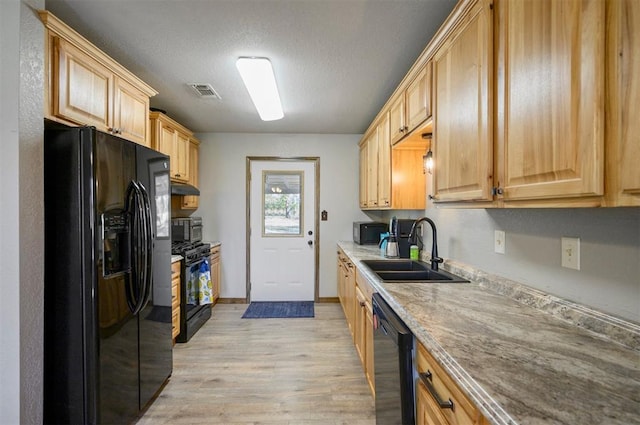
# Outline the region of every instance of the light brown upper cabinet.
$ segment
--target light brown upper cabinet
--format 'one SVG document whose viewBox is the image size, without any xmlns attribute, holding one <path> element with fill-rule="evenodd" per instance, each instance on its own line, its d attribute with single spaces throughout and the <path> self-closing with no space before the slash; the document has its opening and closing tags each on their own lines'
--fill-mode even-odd
<svg viewBox="0 0 640 425">
<path fill-rule="evenodd" d="M 433 61 L 434 104 L 433 149 L 435 164 L 433 182 L 436 201 L 468 200 L 479 201 L 492 200 L 493 172 L 492 91 L 493 32 L 491 2 L 487 0 L 478 0 L 470 3 L 435 54 Z"/>
<path fill-rule="evenodd" d="M 39 11 L 40 17 L 46 28 L 45 59 L 46 84 L 45 89 L 45 117 L 68 125 L 84 125 L 95 126 L 98 130 L 111 133 L 140 144 L 150 146 L 150 139 L 148 123 L 149 111 L 149 98 L 158 93 L 49 12 Z"/>
<path fill-rule="evenodd" d="M 361 208 L 369 208 L 376 209 L 382 206 L 389 207 L 390 193 L 390 164 L 389 155 L 390 149 L 388 123 L 388 114 L 385 114 L 378 124 L 372 128 L 368 134 L 363 138 L 360 147 L 360 158 L 361 164 L 360 173 L 360 204 Z"/>
<path fill-rule="evenodd" d="M 199 187 L 199 146 L 200 142 L 192 136 L 189 140 L 189 178 L 190 176 L 189 184 L 190 184 L 197 188 Z M 188 196 L 182 196 L 181 209 L 193 210 L 198 208 L 199 204 L 199 196 L 190 195 Z"/>
<path fill-rule="evenodd" d="M 640 77 L 640 3 L 635 0 L 609 0 L 607 4 L 606 16 L 607 38 L 606 57 L 607 75 L 606 79 L 607 107 L 605 128 L 606 146 L 606 181 L 607 205 L 618 206 L 640 206 L 640 168 L 637 163 L 640 158 Z"/>
<path fill-rule="evenodd" d="M 548 199 L 553 204 L 558 199 L 570 200 L 579 197 L 598 197 L 604 194 L 604 137 L 605 3 L 600 0 L 556 0 L 552 1 L 496 1 L 496 65 L 496 145 L 497 149 L 494 185 L 505 206 L 510 206 L 510 201 Z M 600 198 L 594 198 L 594 205 L 600 205 Z"/>
<path fill-rule="evenodd" d="M 425 177 L 422 170 L 422 157 L 425 152 L 425 143 L 421 138 L 417 143 L 410 137 L 392 147 L 389 136 L 389 112 L 380 115 L 376 123 L 362 140 L 360 146 L 360 158 L 361 162 L 360 175 L 360 208 L 365 209 L 424 209 L 426 205 L 425 198 L 426 194 Z"/>
<path fill-rule="evenodd" d="M 189 140 L 192 135 L 190 131 L 167 116 L 159 112 L 150 112 L 151 140 L 151 147 L 169 156 L 170 158 L 170 175 L 172 180 L 180 182 L 189 182 L 189 152 L 190 144 Z"/>
<path fill-rule="evenodd" d="M 390 119 L 390 136 L 392 144 L 397 142 L 407 134 L 408 127 L 405 122 L 405 101 L 404 92 L 401 92 L 392 102 L 389 109 Z"/>
<path fill-rule="evenodd" d="M 423 184 L 416 168 L 409 176 L 403 174 L 412 163 L 419 168 L 417 140 L 429 122 L 433 122 L 432 146 L 434 165 L 431 193 L 441 206 L 484 207 L 563 207 L 640 206 L 640 168 L 636 163 L 640 155 L 640 70 L 640 5 L 637 0 L 548 0 L 544 1 L 460 0 L 378 115 L 389 113 L 391 149 L 391 208 L 397 208 L 398 197 L 414 198 L 410 183 Z M 415 146 L 416 156 L 400 159 L 401 151 Z M 404 187 L 397 180 L 412 178 Z"/>
<path fill-rule="evenodd" d="M 428 62 L 418 70 L 415 76 L 404 91 L 400 92 L 392 103 L 389 109 L 390 131 L 390 139 L 392 144 L 397 143 L 411 132 L 431 116 L 431 99 L 432 65 Z"/>
<path fill-rule="evenodd" d="M 367 146 L 367 206 L 372 207 L 378 207 L 378 171 L 379 167 L 378 160 L 378 129 L 376 126 L 366 140 Z"/>
<path fill-rule="evenodd" d="M 361 209 L 368 208 L 368 166 L 369 168 L 368 160 L 368 137 L 364 137 L 361 141 L 359 145 L 359 204 Z"/>
<path fill-rule="evenodd" d="M 79 124 L 91 125 L 104 132 L 108 131 L 110 119 L 109 106 L 109 99 L 113 84 L 113 77 L 110 71 L 74 45 L 59 37 L 54 37 L 52 41 L 54 46 L 52 83 L 54 100 L 50 107 L 54 116 Z"/>
<path fill-rule="evenodd" d="M 377 149 L 378 153 L 378 167 L 377 176 L 378 180 L 377 193 L 378 205 L 381 207 L 389 207 L 391 204 L 391 150 L 390 135 L 389 114 L 385 112 L 382 116 L 377 126 L 378 140 L 377 138 L 378 145 Z"/>
<path fill-rule="evenodd" d="M 114 77 L 113 128 L 118 129 L 117 133 L 119 136 L 143 145 L 150 147 L 149 128 L 149 121 L 148 117 L 149 105 L 149 97 L 122 78 Z"/>
<path fill-rule="evenodd" d="M 432 75 L 432 63 L 428 62 L 418 73 L 408 87 L 405 93 L 407 127 L 409 133 L 415 129 L 432 115 L 431 110 L 431 97 Z"/>
</svg>

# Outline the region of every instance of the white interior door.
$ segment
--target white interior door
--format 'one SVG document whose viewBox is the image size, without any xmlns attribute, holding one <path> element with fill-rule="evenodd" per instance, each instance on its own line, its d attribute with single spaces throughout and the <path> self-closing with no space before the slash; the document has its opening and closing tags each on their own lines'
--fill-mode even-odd
<svg viewBox="0 0 640 425">
<path fill-rule="evenodd" d="M 315 161 L 266 161 L 252 160 L 250 170 L 250 259 L 249 272 L 251 301 L 313 301 L 315 292 L 316 225 L 315 220 Z"/>
</svg>

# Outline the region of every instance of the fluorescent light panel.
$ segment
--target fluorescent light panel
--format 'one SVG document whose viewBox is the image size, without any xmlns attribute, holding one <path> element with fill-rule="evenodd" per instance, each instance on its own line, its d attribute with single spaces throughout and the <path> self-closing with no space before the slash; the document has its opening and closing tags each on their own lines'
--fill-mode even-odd
<svg viewBox="0 0 640 425">
<path fill-rule="evenodd" d="M 281 103 L 272 67 L 268 58 L 254 57 L 241 57 L 236 61 L 236 66 L 240 74 L 254 104 L 260 116 L 263 121 L 271 121 L 280 119 L 284 117 Z"/>
</svg>

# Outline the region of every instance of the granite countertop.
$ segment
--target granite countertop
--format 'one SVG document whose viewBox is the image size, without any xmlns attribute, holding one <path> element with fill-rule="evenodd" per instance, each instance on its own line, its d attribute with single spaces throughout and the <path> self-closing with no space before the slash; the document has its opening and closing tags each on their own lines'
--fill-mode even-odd
<svg viewBox="0 0 640 425">
<path fill-rule="evenodd" d="M 222 245 L 220 241 L 203 241 L 201 242 L 210 244 L 211 248 Z"/>
<path fill-rule="evenodd" d="M 492 424 L 592 424 L 621 425 L 640 424 L 640 326 L 599 313 L 591 314 L 589 309 L 529 289 L 516 290 L 503 282 L 490 282 L 480 271 L 475 275 L 467 269 L 444 264 L 444 269 L 470 279 L 471 283 L 384 283 L 359 260 L 381 258 L 378 247 L 356 245 L 352 242 L 338 242 L 339 246 L 412 331 Z M 531 297 L 538 298 L 537 303 L 527 302 Z M 549 305 L 552 311 L 545 310 Z"/>
<path fill-rule="evenodd" d="M 180 255 L 171 255 L 171 263 L 174 263 L 178 261 L 180 261 L 184 258 Z"/>
</svg>

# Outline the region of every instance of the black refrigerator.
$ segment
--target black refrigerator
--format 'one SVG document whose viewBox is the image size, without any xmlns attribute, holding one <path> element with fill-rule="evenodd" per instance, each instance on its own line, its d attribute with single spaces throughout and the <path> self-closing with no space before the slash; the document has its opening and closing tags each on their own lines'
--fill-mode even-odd
<svg viewBox="0 0 640 425">
<path fill-rule="evenodd" d="M 44 322 L 44 422 L 60 424 L 124 424 L 133 422 L 166 381 L 172 371 L 170 188 L 169 159 L 166 155 L 89 127 L 67 127 L 46 120 L 44 149 L 45 251 Z"/>
</svg>

